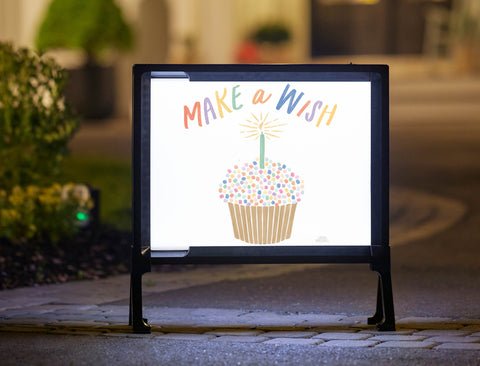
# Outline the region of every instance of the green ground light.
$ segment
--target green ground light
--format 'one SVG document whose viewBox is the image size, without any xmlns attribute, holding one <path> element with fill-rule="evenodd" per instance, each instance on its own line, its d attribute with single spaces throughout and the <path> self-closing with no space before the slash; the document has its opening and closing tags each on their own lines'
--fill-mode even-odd
<svg viewBox="0 0 480 366">
<path fill-rule="evenodd" d="M 79 221 L 84 221 L 88 220 L 88 214 L 83 212 L 77 212 L 76 217 Z"/>
</svg>

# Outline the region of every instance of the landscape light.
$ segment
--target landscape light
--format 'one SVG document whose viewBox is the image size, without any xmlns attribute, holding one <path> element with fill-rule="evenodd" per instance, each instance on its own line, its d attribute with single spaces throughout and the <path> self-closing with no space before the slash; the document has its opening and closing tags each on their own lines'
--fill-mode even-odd
<svg viewBox="0 0 480 366">
<path fill-rule="evenodd" d="M 87 213 L 83 212 L 77 212 L 76 215 L 77 220 L 81 221 L 84 222 L 82 221 L 87 221 L 89 219 L 89 215 Z"/>
</svg>

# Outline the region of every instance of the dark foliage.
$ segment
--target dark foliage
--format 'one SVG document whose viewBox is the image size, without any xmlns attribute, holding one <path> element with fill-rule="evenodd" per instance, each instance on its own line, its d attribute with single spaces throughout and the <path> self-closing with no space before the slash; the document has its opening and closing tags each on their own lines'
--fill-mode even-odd
<svg viewBox="0 0 480 366">
<path fill-rule="evenodd" d="M 4 239 L 0 239 L 0 289 L 8 289 L 26 286 L 32 286 L 64 282 L 74 280 L 102 278 L 111 275 L 128 273 L 130 255 L 131 233 L 107 227 L 103 227 L 94 235 L 88 232 L 83 232 L 72 239 L 61 241 L 55 244 L 45 243 L 32 247 L 30 243 L 13 244 Z"/>
<path fill-rule="evenodd" d="M 33 247 L 29 243 L 13 244 L 5 239 L 0 239 L 0 290 L 11 289 L 19 287 L 37 286 L 79 280 L 95 280 L 109 276 L 130 273 L 131 243 L 131 232 L 119 230 L 109 226 L 103 226 L 94 233 L 83 231 L 73 239 L 61 241 L 55 244 L 48 243 Z M 197 265 L 171 265 L 165 264 L 152 267 L 152 272 L 180 272 L 195 268 Z"/>
</svg>

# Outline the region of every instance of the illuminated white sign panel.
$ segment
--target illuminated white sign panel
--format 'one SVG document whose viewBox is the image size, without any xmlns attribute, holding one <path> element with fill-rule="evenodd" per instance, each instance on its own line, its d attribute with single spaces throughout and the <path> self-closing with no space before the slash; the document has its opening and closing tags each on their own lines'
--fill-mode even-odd
<svg viewBox="0 0 480 366">
<path fill-rule="evenodd" d="M 371 82 L 344 82 L 250 81 L 244 82 L 191 81 L 187 79 L 153 78 L 151 82 L 150 159 L 150 237 L 152 250 L 186 250 L 192 246 L 222 246 L 371 245 Z"/>
</svg>

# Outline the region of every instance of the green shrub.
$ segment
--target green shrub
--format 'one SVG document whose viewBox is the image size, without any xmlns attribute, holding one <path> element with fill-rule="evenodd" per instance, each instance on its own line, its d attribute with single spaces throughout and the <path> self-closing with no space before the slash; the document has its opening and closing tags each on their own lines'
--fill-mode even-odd
<svg viewBox="0 0 480 366">
<path fill-rule="evenodd" d="M 10 44 L 0 43 L 0 188 L 9 190 L 16 186 L 25 186 L 31 184 L 37 184 L 44 185 L 53 182 L 60 172 L 61 163 L 67 151 L 67 143 L 72 138 L 78 127 L 78 121 L 71 113 L 64 100 L 63 90 L 66 76 L 65 72 L 54 60 L 40 56 L 27 49 L 14 49 Z"/>
<path fill-rule="evenodd" d="M 260 44 L 264 43 L 277 44 L 284 42 L 290 41 L 290 32 L 286 26 L 280 23 L 270 23 L 259 27 L 253 34 L 253 38 L 256 42 Z"/>
<path fill-rule="evenodd" d="M 14 49 L 10 44 L 0 43 L 0 236 L 15 244 L 28 242 L 34 244 L 49 242 L 55 243 L 61 238 L 73 235 L 78 230 L 75 214 L 77 210 L 87 210 L 93 206 L 88 190 L 75 188 L 72 184 L 63 186 L 52 182 L 59 178 L 63 160 L 67 152 L 67 144 L 78 128 L 78 121 L 71 113 L 65 102 L 63 92 L 66 75 L 63 69 L 52 59 L 41 57 L 27 49 Z"/>
<path fill-rule="evenodd" d="M 101 58 L 103 52 L 114 49 L 121 50 L 128 50 L 132 48 L 133 40 L 131 29 L 124 19 L 121 10 L 113 0 L 52 0 L 38 33 L 36 45 L 39 50 L 44 50 L 58 48 L 83 50 L 86 54 L 88 61 L 98 63 Z"/>
<path fill-rule="evenodd" d="M 82 185 L 75 185 L 71 183 L 61 186 L 56 183 L 48 187 L 28 186 L 24 189 L 17 185 L 10 191 L 0 190 L 0 236 L 9 240 L 14 243 L 20 243 L 30 241 L 34 243 L 43 243 L 48 242 L 55 243 L 62 238 L 68 237 L 74 234 L 78 229 L 76 216 L 76 212 L 86 212 L 94 206 L 87 188 Z"/>
</svg>

